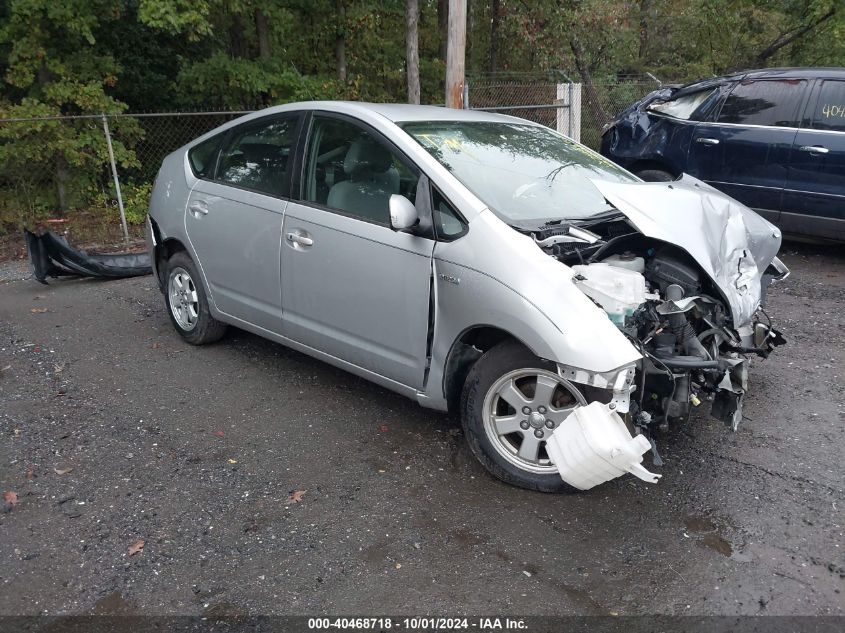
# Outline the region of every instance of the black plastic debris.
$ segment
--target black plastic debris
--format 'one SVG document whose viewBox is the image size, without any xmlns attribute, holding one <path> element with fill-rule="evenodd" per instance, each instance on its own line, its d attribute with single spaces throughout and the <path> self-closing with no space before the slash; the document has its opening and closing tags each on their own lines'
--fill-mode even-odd
<svg viewBox="0 0 845 633">
<path fill-rule="evenodd" d="M 147 275 L 152 272 L 148 253 L 98 254 L 90 255 L 83 251 L 72 248 L 63 237 L 49 231 L 40 235 L 24 230 L 26 244 L 35 279 L 45 284 L 47 277 L 56 278 L 62 276 L 81 276 L 105 278 L 121 278 Z"/>
</svg>

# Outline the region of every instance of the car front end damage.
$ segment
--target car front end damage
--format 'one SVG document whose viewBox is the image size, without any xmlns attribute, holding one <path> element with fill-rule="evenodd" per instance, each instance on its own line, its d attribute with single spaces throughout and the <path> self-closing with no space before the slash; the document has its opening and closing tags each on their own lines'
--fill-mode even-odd
<svg viewBox="0 0 845 633">
<path fill-rule="evenodd" d="M 611 321 L 640 353 L 640 360 L 607 373 L 558 364 L 559 376 L 594 394 L 601 394 L 578 419 L 572 415 L 555 433 L 549 449 L 564 481 L 582 489 L 627 472 L 654 483 L 658 477 L 639 466 L 644 452 L 652 448 L 654 465 L 662 464 L 655 443 L 656 432 L 686 421 L 692 410 L 709 404 L 710 414 L 735 431 L 743 418 L 743 399 L 748 387 L 749 358 L 766 358 L 775 347 L 785 342 L 764 310 L 766 287 L 790 273 L 776 256 L 782 238 L 775 227 L 739 203 L 699 181 L 686 176 L 672 183 L 594 183 L 617 212 L 591 222 L 552 225 L 532 235 L 545 252 L 572 268 L 572 283 L 603 310 Z M 585 472 L 605 472 L 605 476 L 585 477 Z"/>
</svg>

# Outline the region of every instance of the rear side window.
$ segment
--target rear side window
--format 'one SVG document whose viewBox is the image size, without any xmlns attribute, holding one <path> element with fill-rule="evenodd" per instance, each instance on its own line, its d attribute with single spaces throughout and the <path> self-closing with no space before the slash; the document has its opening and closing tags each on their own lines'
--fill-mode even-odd
<svg viewBox="0 0 845 633">
<path fill-rule="evenodd" d="M 811 125 L 812 129 L 839 131 L 845 132 L 845 81 L 829 80 L 822 82 Z"/>
<path fill-rule="evenodd" d="M 221 182 L 272 195 L 284 195 L 289 160 L 296 137 L 298 117 L 293 117 L 266 119 L 256 123 L 250 123 L 233 129 L 227 142 L 220 155 L 216 179 Z"/>
<path fill-rule="evenodd" d="M 203 178 L 212 178 L 217 158 L 219 145 L 223 136 L 222 134 L 213 137 L 202 142 L 190 149 L 188 155 L 190 164 L 196 176 Z"/>
<path fill-rule="evenodd" d="M 782 127 L 797 127 L 798 112 L 806 85 L 806 80 L 752 80 L 738 83 L 725 101 L 718 118 L 718 122 L 725 123 Z"/>
</svg>

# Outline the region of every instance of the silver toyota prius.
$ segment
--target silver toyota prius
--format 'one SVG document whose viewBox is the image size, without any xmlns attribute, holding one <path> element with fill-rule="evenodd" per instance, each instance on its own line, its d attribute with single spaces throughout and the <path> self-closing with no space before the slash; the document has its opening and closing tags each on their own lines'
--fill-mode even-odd
<svg viewBox="0 0 845 633">
<path fill-rule="evenodd" d="M 469 447 L 491 474 L 511 484 L 542 491 L 585 489 L 627 472 L 651 482 L 658 478 L 639 465 L 646 450 L 660 466 L 655 438 L 671 424 L 687 424 L 692 411 L 700 406 L 735 430 L 741 419 L 749 357 L 766 357 L 783 339 L 763 309 L 766 287 L 789 273 L 776 256 L 782 236 L 772 224 L 708 185 L 687 176 L 669 183 L 646 183 L 583 146 L 543 126 L 507 116 L 441 107 L 310 101 L 269 108 L 229 122 L 166 157 L 154 185 L 148 219 L 148 247 L 175 331 L 193 345 L 213 343 L 230 324 L 316 357 L 418 401 L 423 406 L 460 415 Z"/>
</svg>

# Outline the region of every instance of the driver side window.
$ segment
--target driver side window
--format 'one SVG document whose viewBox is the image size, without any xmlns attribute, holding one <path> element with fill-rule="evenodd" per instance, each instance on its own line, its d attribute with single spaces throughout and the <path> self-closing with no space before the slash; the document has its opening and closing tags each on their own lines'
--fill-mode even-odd
<svg viewBox="0 0 845 633">
<path fill-rule="evenodd" d="M 387 225 L 389 221 L 388 203 L 391 195 L 400 193 L 413 202 L 415 198 L 418 176 L 380 140 L 363 128 L 345 120 L 316 116 L 314 120 L 310 136 L 304 180 L 304 200 L 359 218 Z"/>
</svg>

